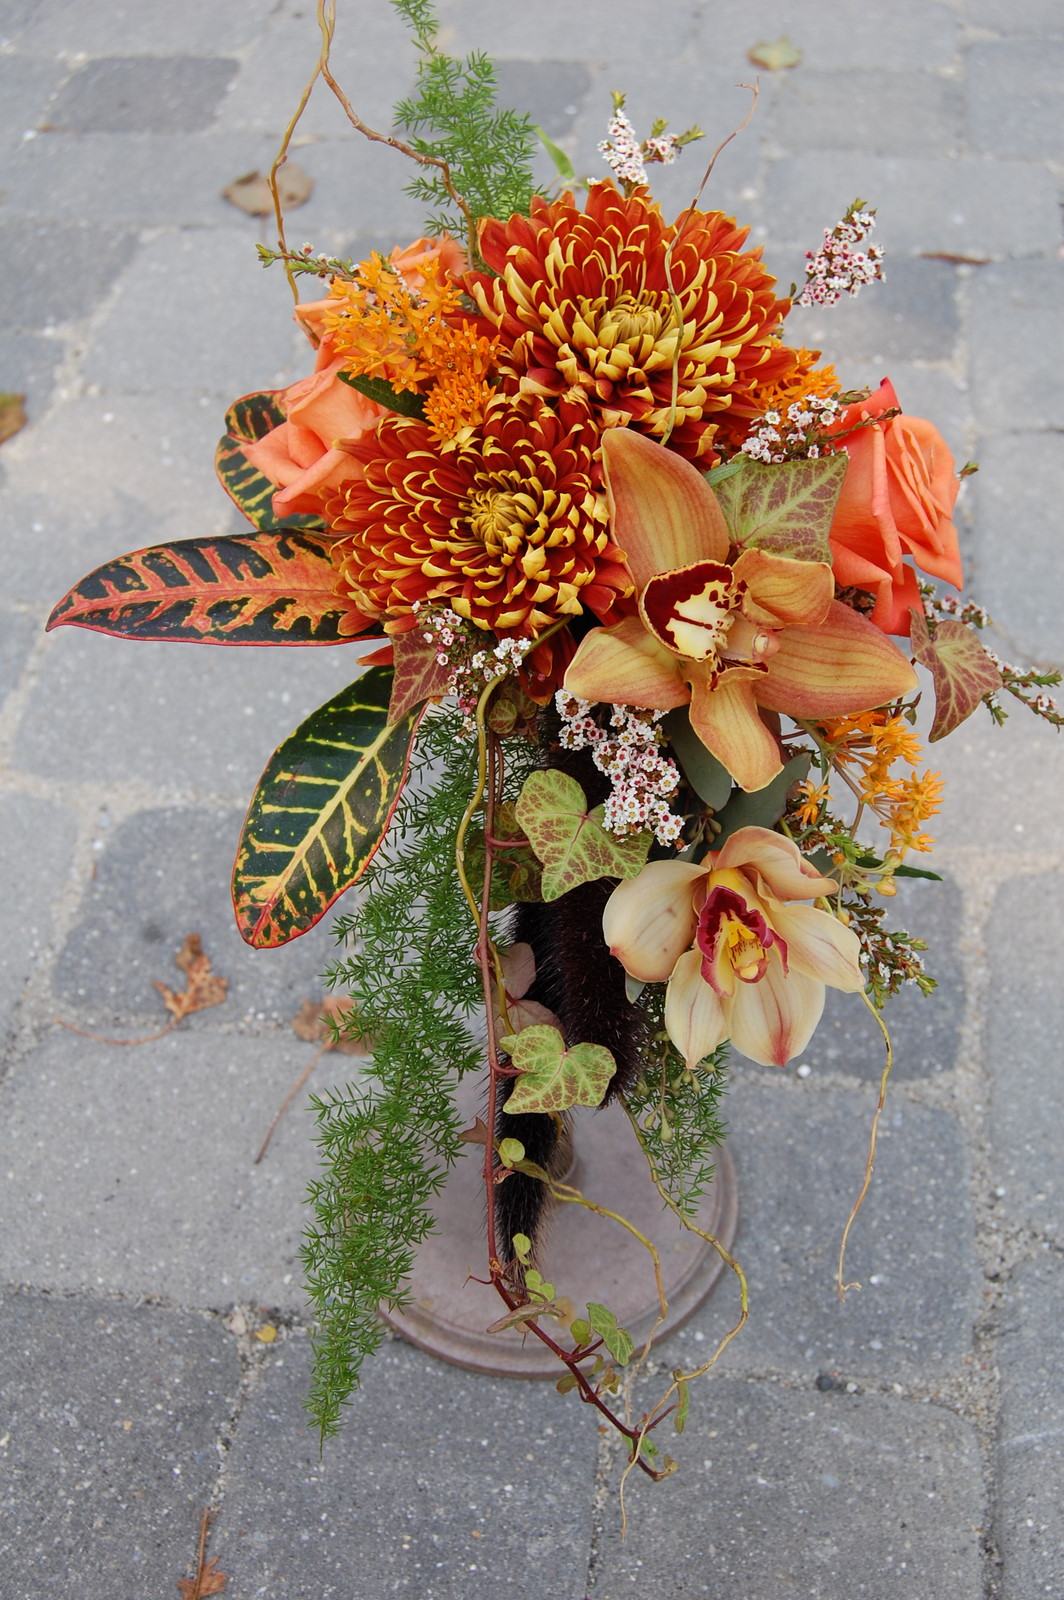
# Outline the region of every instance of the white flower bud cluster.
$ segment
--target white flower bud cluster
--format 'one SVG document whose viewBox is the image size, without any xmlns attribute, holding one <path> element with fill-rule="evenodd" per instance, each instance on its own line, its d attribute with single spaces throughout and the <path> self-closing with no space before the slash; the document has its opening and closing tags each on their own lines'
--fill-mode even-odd
<svg viewBox="0 0 1064 1600">
<path fill-rule="evenodd" d="M 766 463 L 777 463 L 797 459 L 816 459 L 822 454 L 831 452 L 825 449 L 822 433 L 836 423 L 841 403 L 835 398 L 810 397 L 804 402 L 794 402 L 788 406 L 785 420 L 774 410 L 765 413 L 758 428 L 752 432 L 741 447 L 742 451 L 753 459 Z"/>
<path fill-rule="evenodd" d="M 634 128 L 624 111 L 618 107 L 614 112 L 608 125 L 608 138 L 599 143 L 597 148 L 617 177 L 624 183 L 643 185 L 648 182 L 644 162 L 643 147 L 637 139 Z M 676 159 L 674 149 L 671 159 Z M 657 159 L 666 160 L 663 155 Z M 663 145 L 668 141 L 660 140 Z"/>
<path fill-rule="evenodd" d="M 855 297 L 865 284 L 884 277 L 881 265 L 884 253 L 881 246 L 872 245 L 864 252 L 857 248 L 875 224 L 875 212 L 854 206 L 834 228 L 825 230 L 823 247 L 816 254 L 806 251 L 806 285 L 795 303 L 799 306 L 827 306 L 835 304 L 845 292 Z"/>
<path fill-rule="evenodd" d="M 465 720 L 467 734 L 474 730 L 477 704 L 484 686 L 500 676 L 517 673 L 532 642 L 509 638 L 498 641 L 492 649 L 479 649 L 470 653 L 470 625 L 448 608 L 434 609 L 421 618 L 422 602 L 413 602 L 412 611 L 425 626 L 421 636 L 427 644 L 436 644 L 436 661 L 440 666 L 452 668 L 446 692 L 456 696 Z"/>
<path fill-rule="evenodd" d="M 658 725 L 662 713 L 613 704 L 609 730 L 601 728 L 590 713 L 592 704 L 561 689 L 554 699 L 562 721 L 559 741 L 564 749 L 578 750 L 590 747 L 596 767 L 611 779 L 612 789 L 605 803 L 603 825 L 607 831 L 623 836 L 650 829 L 660 844 L 673 844 L 681 836 L 682 819 L 670 811 L 667 799 L 679 787 L 680 771 L 671 759 L 660 754 L 662 736 Z"/>
</svg>

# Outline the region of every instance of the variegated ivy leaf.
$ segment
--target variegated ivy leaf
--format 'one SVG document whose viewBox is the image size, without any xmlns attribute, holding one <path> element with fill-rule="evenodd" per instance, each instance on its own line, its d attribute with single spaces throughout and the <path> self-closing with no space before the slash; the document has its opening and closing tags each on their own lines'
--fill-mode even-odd
<svg viewBox="0 0 1064 1600">
<path fill-rule="evenodd" d="M 516 805 L 516 816 L 537 858 L 543 863 L 542 894 L 544 901 L 552 901 L 581 884 L 604 877 L 629 878 L 637 876 L 647 858 L 652 836 L 647 829 L 629 838 L 608 833 L 602 825 L 605 808 L 601 805 L 588 812 L 585 796 L 579 784 L 566 774 L 553 770 L 534 771 L 525 782 Z"/>
<path fill-rule="evenodd" d="M 935 689 L 935 714 L 928 742 L 935 742 L 943 738 L 967 718 L 985 696 L 1001 686 L 1000 674 L 971 628 L 957 619 L 938 620 L 933 638 L 922 610 L 910 608 L 912 648 L 917 661 L 931 672 Z"/>
<path fill-rule="evenodd" d="M 500 1046 L 510 1056 L 513 1066 L 521 1072 L 507 1101 L 508 1114 L 562 1112 L 577 1105 L 599 1106 L 616 1069 L 615 1058 L 606 1047 L 582 1042 L 567 1050 L 558 1029 L 548 1025 L 535 1025 L 500 1040 Z"/>
<path fill-rule="evenodd" d="M 715 483 L 714 491 L 723 511 L 734 542 L 744 548 L 756 548 L 779 556 L 811 561 L 830 562 L 829 530 L 849 459 L 842 453 L 813 460 L 797 460 L 773 464 L 745 461 L 742 470 Z"/>
</svg>

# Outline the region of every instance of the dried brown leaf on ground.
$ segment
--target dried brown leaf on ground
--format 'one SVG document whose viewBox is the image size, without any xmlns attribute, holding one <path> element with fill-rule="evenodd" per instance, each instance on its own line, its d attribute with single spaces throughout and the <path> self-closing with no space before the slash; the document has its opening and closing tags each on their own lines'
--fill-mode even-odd
<svg viewBox="0 0 1064 1600">
<path fill-rule="evenodd" d="M 60 1026 L 96 1042 L 118 1046 L 133 1046 L 156 1041 L 171 1033 L 184 1018 L 200 1010 L 222 1003 L 227 997 L 228 979 L 212 972 L 210 960 L 202 949 L 201 937 L 197 934 L 188 934 L 174 962 L 186 975 L 186 990 L 174 991 L 159 981 L 153 981 L 171 1015 L 171 1021 L 163 1028 L 151 1034 L 131 1039 L 122 1039 L 99 1035 L 58 1018 L 54 1019 Z"/>
<path fill-rule="evenodd" d="M 174 962 L 186 974 L 186 989 L 175 991 L 156 979 L 153 984 L 162 996 L 164 1004 L 174 1017 L 175 1024 L 193 1013 L 222 1003 L 226 998 L 228 990 L 228 979 L 212 972 L 212 962 L 203 950 L 201 938 L 198 934 L 188 934 Z"/>
<path fill-rule="evenodd" d="M 201 1519 L 198 1551 L 195 1575 L 191 1578 L 183 1578 L 176 1581 L 183 1600 L 202 1600 L 206 1597 L 220 1592 L 228 1581 L 227 1576 L 218 1569 L 216 1558 L 206 1559 L 206 1544 L 213 1513 L 206 1508 Z"/>
<path fill-rule="evenodd" d="M 27 420 L 24 407 L 26 395 L 0 391 L 0 443 L 18 433 L 26 424 Z"/>
<path fill-rule="evenodd" d="M 766 70 L 776 71 L 793 68 L 802 62 L 803 54 L 786 35 L 775 40 L 758 42 L 748 50 L 748 58 L 751 63 Z"/>
<path fill-rule="evenodd" d="M 255 170 L 240 177 L 221 191 L 221 196 L 250 216 L 272 216 L 274 208 L 267 177 Z M 294 162 L 289 162 L 278 172 L 277 183 L 282 210 L 288 211 L 304 203 L 312 194 L 314 186 L 313 179 Z"/>
<path fill-rule="evenodd" d="M 353 1001 L 347 996 L 329 996 L 319 1002 L 305 998 L 300 1012 L 292 1021 L 292 1026 L 297 1035 L 308 1042 L 319 1043 L 326 1050 L 336 1050 L 343 1054 L 364 1055 L 370 1053 L 372 1046 L 368 1039 L 353 1037 L 345 1033 L 337 1042 L 329 1025 L 334 1021 L 343 1029 L 344 1020 L 353 1010 Z"/>
</svg>

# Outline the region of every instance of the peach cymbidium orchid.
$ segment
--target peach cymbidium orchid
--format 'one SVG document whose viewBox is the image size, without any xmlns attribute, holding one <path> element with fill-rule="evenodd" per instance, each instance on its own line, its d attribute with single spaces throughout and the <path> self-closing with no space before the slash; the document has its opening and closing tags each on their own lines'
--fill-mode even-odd
<svg viewBox="0 0 1064 1600">
<path fill-rule="evenodd" d="M 831 565 L 747 547 L 730 563 L 731 538 L 719 503 L 699 470 L 675 454 L 630 429 L 614 429 L 603 435 L 602 448 L 614 542 L 623 549 L 638 593 L 638 613 L 613 627 L 593 629 L 584 639 L 566 673 L 564 688 L 581 698 L 665 710 L 689 703 L 692 728 L 745 791 L 763 788 L 782 768 L 780 748 L 758 708 L 806 719 L 870 709 L 911 691 L 918 681 L 911 666 L 894 644 L 862 617 L 835 600 Z"/>
<path fill-rule="evenodd" d="M 792 842 L 767 829 L 751 826 L 739 830 L 701 864 L 665 860 L 648 864 L 636 878 L 621 883 L 607 902 L 602 923 L 607 944 L 632 977 L 645 982 L 668 981 L 664 1021 L 668 1034 L 692 1070 L 727 1038 L 745 1055 L 762 1064 L 782 1066 L 805 1048 L 823 1012 L 826 985 L 853 993 L 864 988 L 857 936 L 830 912 L 801 902 L 838 892 L 838 883 L 817 873 Z"/>
</svg>

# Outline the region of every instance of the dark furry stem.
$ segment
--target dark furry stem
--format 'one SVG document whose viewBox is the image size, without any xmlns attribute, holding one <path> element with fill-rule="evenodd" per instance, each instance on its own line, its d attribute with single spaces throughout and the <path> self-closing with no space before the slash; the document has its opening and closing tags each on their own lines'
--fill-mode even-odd
<svg viewBox="0 0 1064 1600">
<path fill-rule="evenodd" d="M 618 1066 L 603 1103 L 629 1088 L 642 1071 L 643 1014 L 626 999 L 624 969 L 608 950 L 602 934 L 602 913 L 614 885 L 613 880 L 599 880 L 581 885 L 553 902 L 518 905 L 512 925 L 513 938 L 532 946 L 537 975 L 528 995 L 559 1015 L 569 1047 L 581 1042 L 603 1045 L 612 1052 Z M 520 1139 L 528 1159 L 544 1167 L 554 1178 L 562 1178 L 570 1159 L 568 1142 L 555 1118 L 542 1114 L 509 1115 L 504 1108 L 511 1084 L 501 1084 L 495 1136 Z M 499 1248 L 512 1260 L 512 1234 L 523 1233 L 534 1241 L 543 1221 L 548 1197 L 543 1182 L 515 1171 L 496 1188 L 496 1215 Z M 545 766 L 562 771 L 580 783 L 590 808 L 604 801 L 609 781 L 596 769 L 589 751 L 572 752 L 557 747 L 557 716 L 544 714 Z"/>
</svg>

